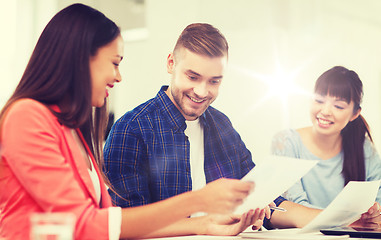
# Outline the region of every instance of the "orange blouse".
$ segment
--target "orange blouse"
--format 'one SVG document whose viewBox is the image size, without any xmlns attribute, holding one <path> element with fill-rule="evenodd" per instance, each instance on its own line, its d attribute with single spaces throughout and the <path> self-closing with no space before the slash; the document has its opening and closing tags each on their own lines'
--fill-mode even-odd
<svg viewBox="0 0 381 240">
<path fill-rule="evenodd" d="M 0 173 L 0 236 L 9 239 L 29 239 L 30 224 L 29 217 L 33 212 L 73 212 L 76 216 L 76 224 L 75 239 L 108 239 L 108 207 L 112 206 L 110 197 L 101 178 L 100 182 L 101 188 L 101 207 L 96 198 L 95 190 L 88 172 L 88 168 L 79 148 L 69 128 L 60 124 L 57 119 L 46 106 L 32 99 L 22 99 L 12 105 L 4 119 L 1 135 L 2 141 L 0 147 L 1 154 Z M 92 161 L 99 176 L 99 170 L 91 155 Z"/>
</svg>

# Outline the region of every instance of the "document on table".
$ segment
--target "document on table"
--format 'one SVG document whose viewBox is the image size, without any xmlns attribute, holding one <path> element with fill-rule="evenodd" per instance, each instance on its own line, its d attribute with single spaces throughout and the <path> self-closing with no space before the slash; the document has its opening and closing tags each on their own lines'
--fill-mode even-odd
<svg viewBox="0 0 381 240">
<path fill-rule="evenodd" d="M 325 235 L 319 232 L 307 233 L 300 234 L 300 229 L 279 229 L 275 230 L 264 231 L 248 232 L 244 232 L 238 235 L 239 236 L 244 239 L 260 239 L 283 240 L 328 240 L 345 239 L 349 239 L 349 235 L 343 235 L 337 236 Z"/>
<path fill-rule="evenodd" d="M 303 228 L 299 229 L 281 229 L 259 232 L 245 232 L 240 234 L 241 238 L 260 239 L 280 239 L 284 240 L 291 239 L 342 239 L 349 238 L 349 235 L 339 236 L 332 236 L 322 235 L 319 231 L 322 229 L 340 226 L 347 226 L 355 221 L 374 204 L 380 185 L 380 180 L 375 181 L 361 182 L 353 181 L 349 182 L 341 192 L 337 196 L 319 215 Z"/>
<path fill-rule="evenodd" d="M 276 239 L 280 240 L 295 239 L 344 239 L 349 238 L 349 235 L 337 236 L 332 236 L 322 235 L 319 231 L 321 229 L 348 225 L 360 218 L 361 214 L 367 211 L 375 202 L 380 184 L 380 180 L 376 181 L 362 182 L 350 181 L 345 187 L 337 196 L 319 215 L 303 228 L 281 229 L 259 232 L 244 232 L 239 235 L 243 238 L 258 239 Z"/>
<path fill-rule="evenodd" d="M 333 227 L 343 226 L 347 226 L 355 221 L 360 218 L 361 214 L 367 211 L 375 202 L 380 185 L 380 180 L 375 181 L 370 181 L 364 182 L 350 181 L 345 187 L 329 205 L 315 218 L 311 222 L 301 229 L 301 232 L 307 232 L 318 231 L 321 229 Z"/>
<path fill-rule="evenodd" d="M 241 214 L 251 209 L 261 208 L 260 209 L 265 207 L 283 193 L 294 184 L 312 168 L 319 162 L 315 160 L 307 160 L 287 157 L 271 155 L 260 162 L 245 176 L 240 180 L 245 181 L 251 181 L 255 182 L 255 186 L 254 190 L 246 199 L 243 204 L 236 209 L 235 213 Z"/>
</svg>

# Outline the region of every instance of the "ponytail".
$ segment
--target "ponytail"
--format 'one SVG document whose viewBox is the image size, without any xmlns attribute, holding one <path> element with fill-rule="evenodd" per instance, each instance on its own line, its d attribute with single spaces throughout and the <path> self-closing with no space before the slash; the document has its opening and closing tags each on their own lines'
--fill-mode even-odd
<svg viewBox="0 0 381 240">
<path fill-rule="evenodd" d="M 372 142 L 372 138 L 370 132 L 369 127 L 365 119 L 360 114 L 356 119 L 348 123 L 346 127 L 341 131 L 342 141 L 342 147 L 344 154 L 343 168 L 342 172 L 345 181 L 345 185 L 350 181 L 365 181 L 365 174 L 366 176 L 365 167 L 364 142 L 367 136 Z"/>
</svg>

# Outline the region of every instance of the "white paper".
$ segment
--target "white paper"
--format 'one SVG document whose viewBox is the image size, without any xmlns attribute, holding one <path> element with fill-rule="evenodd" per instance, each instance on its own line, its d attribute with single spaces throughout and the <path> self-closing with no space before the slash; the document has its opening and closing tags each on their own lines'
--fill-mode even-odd
<svg viewBox="0 0 381 240">
<path fill-rule="evenodd" d="M 380 184 L 380 180 L 375 181 L 370 181 L 364 182 L 350 181 L 345 187 L 329 205 L 315 218 L 311 222 L 301 229 L 301 232 L 308 232 L 317 231 L 321 229 L 333 227 L 343 226 L 347 226 L 355 221 L 360 218 L 361 214 L 367 211 L 374 203 L 376 199 Z"/>
<path fill-rule="evenodd" d="M 261 209 L 265 207 L 288 189 L 294 184 L 312 168 L 319 162 L 315 160 L 307 160 L 287 157 L 271 155 L 260 162 L 245 176 L 240 180 L 245 181 L 251 181 L 255 182 L 255 187 L 253 192 L 249 194 L 244 203 L 237 208 L 235 212 L 237 214 L 241 214 L 252 209 L 260 208 Z"/>
<path fill-rule="evenodd" d="M 244 232 L 239 235 L 241 238 L 246 239 L 260 239 L 283 240 L 313 240 L 311 239 L 318 240 L 328 240 L 345 239 L 349 239 L 349 235 L 333 236 L 331 236 L 325 235 L 319 232 L 310 233 L 306 233 L 300 234 L 300 229 L 278 229 L 274 230 L 266 231 L 248 232 Z"/>
</svg>

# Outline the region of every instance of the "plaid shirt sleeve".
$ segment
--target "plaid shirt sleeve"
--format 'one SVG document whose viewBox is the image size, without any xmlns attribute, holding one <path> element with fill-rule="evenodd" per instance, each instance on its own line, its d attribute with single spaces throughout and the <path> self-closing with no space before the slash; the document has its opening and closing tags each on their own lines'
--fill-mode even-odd
<svg viewBox="0 0 381 240">
<path fill-rule="evenodd" d="M 147 178 L 148 180 L 147 172 L 144 168 L 144 161 L 147 161 L 146 153 L 147 151 L 139 134 L 139 129 L 135 130 L 122 119 L 115 123 L 111 130 L 104 147 L 105 172 L 111 184 L 113 189 L 110 189 L 109 192 L 113 200 L 115 205 L 123 207 L 129 207 L 143 205 L 150 202 L 150 196 Z"/>
<path fill-rule="evenodd" d="M 241 178 L 245 176 L 255 165 L 252 159 L 252 157 L 251 153 L 246 147 L 244 143 L 239 136 L 239 148 L 237 149 L 241 149 L 240 154 L 240 162 L 242 175 Z"/>
</svg>

